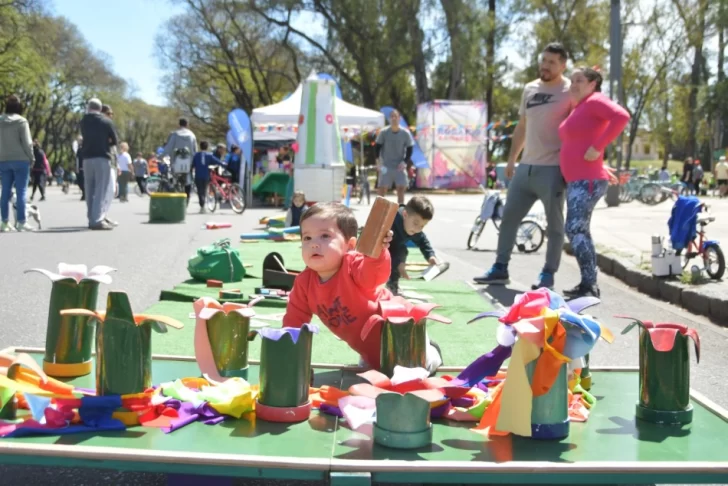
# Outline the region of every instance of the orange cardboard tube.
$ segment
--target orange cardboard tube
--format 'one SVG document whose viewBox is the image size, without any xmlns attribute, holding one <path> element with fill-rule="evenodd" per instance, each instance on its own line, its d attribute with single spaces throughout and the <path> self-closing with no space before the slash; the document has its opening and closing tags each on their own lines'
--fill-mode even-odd
<svg viewBox="0 0 728 486">
<path fill-rule="evenodd" d="M 357 244 L 357 251 L 372 258 L 379 258 L 382 250 L 382 243 L 385 236 L 392 226 L 399 207 L 397 203 L 389 201 L 381 197 L 377 197 L 373 205 L 366 223 Z"/>
</svg>

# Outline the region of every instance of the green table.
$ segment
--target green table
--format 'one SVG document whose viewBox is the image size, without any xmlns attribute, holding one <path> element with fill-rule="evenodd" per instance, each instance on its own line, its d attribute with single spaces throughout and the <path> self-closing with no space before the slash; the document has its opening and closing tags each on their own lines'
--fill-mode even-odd
<svg viewBox="0 0 728 486">
<path fill-rule="evenodd" d="M 635 422 L 634 407 L 637 400 L 637 369 L 592 369 L 598 403 L 587 423 L 572 423 L 570 437 L 560 442 L 543 442 L 515 437 L 488 440 L 469 430 L 472 425 L 447 421 L 434 421 L 434 443 L 429 448 L 404 452 L 372 445 L 370 425 L 352 432 L 342 420 L 313 411 L 310 421 L 294 425 L 238 420 L 212 426 L 195 423 L 166 436 L 160 429 L 137 427 L 121 432 L 12 439 L 0 439 L 0 463 L 69 467 L 87 467 L 185 474 L 327 481 L 335 485 L 368 485 L 372 482 L 569 484 L 644 483 L 728 483 L 728 457 L 725 446 L 728 435 L 728 414 L 698 394 L 693 394 L 694 422 L 682 428 L 669 428 Z M 156 356 L 153 365 L 153 378 L 156 383 L 199 374 L 192 358 Z M 349 386 L 357 380 L 354 370 L 338 367 L 315 369 L 315 385 Z M 71 381 L 80 387 L 93 387 L 91 375 Z M 250 382 L 257 382 L 257 367 L 251 365 Z M 42 359 L 41 350 L 30 350 L 38 361 Z M 445 371 L 454 374 L 457 368 Z"/>
<path fill-rule="evenodd" d="M 263 178 L 252 186 L 252 191 L 254 195 L 263 196 L 270 194 L 284 196 L 286 195 L 287 190 L 290 178 L 290 174 L 283 172 L 269 172 L 264 175 Z"/>
</svg>

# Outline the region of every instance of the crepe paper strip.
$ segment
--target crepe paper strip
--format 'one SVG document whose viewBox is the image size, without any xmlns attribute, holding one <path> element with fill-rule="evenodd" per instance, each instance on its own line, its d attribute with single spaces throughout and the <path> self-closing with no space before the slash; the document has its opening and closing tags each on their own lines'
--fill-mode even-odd
<svg viewBox="0 0 728 486">
<path fill-rule="evenodd" d="M 24 366 L 36 374 L 41 384 L 45 384 L 48 383 L 49 379 L 47 375 L 34 359 L 25 353 L 21 353 L 14 355 L 7 353 L 0 353 L 0 367 L 5 369 L 5 375 L 13 375 L 15 372 L 14 367 L 19 366 Z"/>
<path fill-rule="evenodd" d="M 531 382 L 531 388 L 534 396 L 546 395 L 555 382 L 563 365 L 570 361 L 562 354 L 566 340 L 566 331 L 562 325 L 558 323 L 553 331 L 551 343 L 544 343 L 544 350 L 538 358 Z M 509 372 L 506 382 L 510 380 L 510 367 Z"/>
<path fill-rule="evenodd" d="M 634 321 L 624 329 L 621 334 L 626 334 L 637 325 L 646 331 L 655 350 L 659 352 L 671 352 L 675 344 L 677 334 L 679 333 L 688 337 L 694 342 L 696 357 L 698 364 L 700 359 L 700 339 L 697 331 L 683 324 L 665 323 L 654 323 L 650 321 L 643 321 L 627 316 L 614 316 L 620 318 L 630 319 Z"/>
<path fill-rule="evenodd" d="M 450 381 L 450 385 L 456 387 L 472 387 L 487 377 L 495 375 L 506 360 L 511 356 L 512 348 L 498 345 L 491 351 L 479 357 L 469 365 L 454 379 Z"/>
<path fill-rule="evenodd" d="M 301 329 L 305 328 L 313 334 L 318 334 L 319 330 L 318 325 L 311 323 L 305 323 L 299 328 L 286 327 L 278 328 L 265 327 L 251 332 L 259 335 L 263 338 L 275 341 L 279 341 L 284 335 L 289 335 L 295 345 L 297 343 L 299 338 Z"/>
<path fill-rule="evenodd" d="M 62 383 L 50 378 L 43 384 L 39 377 L 28 370 L 24 369 L 18 369 L 11 378 L 5 375 L 0 374 L 0 388 L 10 388 L 22 393 L 29 393 L 41 396 L 54 397 L 65 397 L 74 396 L 73 391 L 73 386 Z"/>
<path fill-rule="evenodd" d="M 193 306 L 196 318 L 194 340 L 195 358 L 202 374 L 211 377 L 214 381 L 224 382 L 227 378 L 222 376 L 217 367 L 207 327 L 207 321 L 216 315 L 217 313 L 222 312 L 227 315 L 233 312 L 237 313 L 243 317 L 248 319 L 254 317 L 256 313 L 251 307 L 261 299 L 255 299 L 247 305 L 242 304 L 228 303 L 222 304 L 214 299 L 207 297 L 203 297 L 194 302 Z M 242 337 L 239 338 L 248 340 L 248 336 Z"/>
<path fill-rule="evenodd" d="M 507 377 L 504 381 L 501 396 L 501 413 L 499 413 L 495 424 L 498 431 L 510 432 L 525 437 L 531 437 L 531 417 L 533 402 L 533 395 L 532 386 L 529 381 L 526 369 L 526 365 L 539 358 L 539 354 L 546 357 L 547 353 L 541 353 L 541 348 L 526 340 L 518 340 L 514 346 L 507 373 Z M 533 383 L 536 383 L 535 372 Z M 550 367 L 547 371 L 551 372 Z"/>
<path fill-rule="evenodd" d="M 429 372 L 423 368 L 408 368 L 400 366 L 395 366 L 393 376 L 390 381 L 392 386 L 396 387 L 405 383 L 416 381 L 421 382 L 429 376 Z"/>
<path fill-rule="evenodd" d="M 338 405 L 344 419 L 352 430 L 356 430 L 365 424 L 373 423 L 376 413 L 376 402 L 373 398 L 361 396 L 348 396 L 340 399 Z"/>
<path fill-rule="evenodd" d="M 171 422 L 170 426 L 161 430 L 166 434 L 170 433 L 194 422 L 200 421 L 208 425 L 215 425 L 225 420 L 225 416 L 216 411 L 206 403 L 200 405 L 196 405 L 186 402 L 181 404 L 179 411 L 179 418 Z"/>
<path fill-rule="evenodd" d="M 36 268 L 24 271 L 24 273 L 31 273 L 33 272 L 42 273 L 54 282 L 67 279 L 72 280 L 78 283 L 84 280 L 92 280 L 100 283 L 109 284 L 113 282 L 109 273 L 116 271 L 116 269 L 103 265 L 95 266 L 89 271 L 86 265 L 82 264 L 72 264 L 58 263 L 58 273 L 54 273 L 43 269 Z"/>
<path fill-rule="evenodd" d="M 25 394 L 25 398 L 30 412 L 34 420 L 41 421 L 44 417 L 44 410 L 50 406 L 51 400 L 49 397 L 41 397 L 31 394 Z"/>
<path fill-rule="evenodd" d="M 139 415 L 135 412 L 117 411 L 112 413 L 112 419 L 117 420 L 124 424 L 127 427 L 132 427 L 141 425 L 139 418 Z"/>
<path fill-rule="evenodd" d="M 479 320 L 486 318 L 496 318 L 500 319 L 502 317 L 506 315 L 506 311 L 501 309 L 493 311 L 488 311 L 477 315 L 468 322 L 468 324 L 472 323 Z"/>
<path fill-rule="evenodd" d="M 339 407 L 337 406 L 326 403 L 322 403 L 319 408 L 320 412 L 325 414 L 330 415 L 336 416 L 342 418 L 344 417 L 343 413 Z"/>
<path fill-rule="evenodd" d="M 584 310 L 590 307 L 600 304 L 601 300 L 598 298 L 590 296 L 580 297 L 566 302 L 567 307 L 573 312 L 579 314 Z"/>
</svg>

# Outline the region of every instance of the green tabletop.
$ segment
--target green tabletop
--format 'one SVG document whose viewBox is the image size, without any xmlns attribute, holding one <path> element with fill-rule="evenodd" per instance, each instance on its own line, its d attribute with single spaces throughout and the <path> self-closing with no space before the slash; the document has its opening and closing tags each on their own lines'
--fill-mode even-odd
<svg viewBox="0 0 728 486">
<path fill-rule="evenodd" d="M 263 178 L 252 186 L 252 190 L 253 194 L 258 195 L 272 194 L 285 195 L 290 178 L 290 174 L 283 172 L 270 172 L 265 174 Z"/>
<path fill-rule="evenodd" d="M 76 466 L 101 467 L 126 470 L 208 475 L 323 480 L 340 485 L 368 484 L 372 482 L 449 483 L 637 483 L 728 483 L 728 456 L 725 451 L 728 423 L 720 410 L 708 408 L 704 399 L 692 401 L 695 408 L 693 423 L 681 428 L 665 427 L 635 422 L 634 407 L 637 400 L 637 371 L 594 371 L 594 392 L 599 400 L 587 423 L 572 423 L 570 437 L 557 443 L 512 437 L 490 440 L 471 431 L 472 423 L 434 421 L 434 444 L 421 450 L 401 451 L 373 445 L 370 425 L 352 432 L 344 421 L 314 411 L 309 421 L 293 425 L 233 420 L 212 426 L 195 423 L 169 434 L 153 428 L 135 427 L 123 432 L 11 439 L 0 439 L 0 463 L 72 467 Z M 191 359 L 162 359 L 155 357 L 153 364 L 153 381 L 158 383 L 200 373 Z M 358 380 L 353 371 L 319 367 L 315 376 L 315 386 L 326 384 L 346 388 Z M 71 381 L 79 387 L 93 387 L 93 376 L 89 375 Z M 257 366 L 251 365 L 250 382 L 257 383 Z M 42 353 L 34 353 L 35 359 L 42 360 Z"/>
</svg>

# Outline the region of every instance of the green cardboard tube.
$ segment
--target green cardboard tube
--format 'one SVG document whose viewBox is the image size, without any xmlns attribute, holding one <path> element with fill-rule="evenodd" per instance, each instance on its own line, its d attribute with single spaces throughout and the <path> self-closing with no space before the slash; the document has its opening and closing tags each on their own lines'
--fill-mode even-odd
<svg viewBox="0 0 728 486">
<path fill-rule="evenodd" d="M 426 446 L 432 442 L 432 432 L 430 420 L 431 407 L 430 403 L 414 395 L 408 394 L 402 395 L 395 393 L 384 393 L 377 396 L 376 403 L 377 418 L 373 430 L 375 443 L 387 447 L 402 449 L 413 449 Z"/>
<path fill-rule="evenodd" d="M 662 352 L 656 350 L 649 333 L 646 329 L 640 327 L 639 348 L 639 401 L 637 407 L 637 417 L 647 421 L 666 424 L 686 424 L 692 422 L 692 412 L 693 408 L 690 402 L 690 368 L 688 344 L 688 336 L 678 332 L 675 336 L 674 345 L 670 351 Z"/>
<path fill-rule="evenodd" d="M 568 380 L 566 364 L 562 364 L 556 380 L 549 391 L 543 395 L 533 397 L 531 418 L 532 428 L 532 439 L 561 439 L 568 436 L 569 431 Z M 530 384 L 534 374 L 538 360 L 534 360 L 526 365 L 526 371 Z"/>
<path fill-rule="evenodd" d="M 220 311 L 207 321 L 207 331 L 216 367 L 221 376 L 228 377 L 239 377 L 247 379 L 249 354 L 248 349 L 248 337 L 250 326 L 250 318 L 241 315 L 234 311 L 227 314 Z"/>
<path fill-rule="evenodd" d="M 92 310 L 96 308 L 99 286 L 99 282 L 92 280 L 83 280 L 79 283 L 72 279 L 64 279 L 53 282 L 52 286 L 47 324 L 44 366 L 45 371 L 52 376 L 65 377 L 80 376 L 91 372 L 91 359 L 94 335 L 94 325 L 89 322 L 87 317 L 66 315 L 62 316 L 60 310 L 78 308 Z M 64 365 L 81 365 L 79 366 L 62 366 Z"/>
<path fill-rule="evenodd" d="M 137 325 L 134 321 L 134 317 L 127 294 L 120 292 L 109 292 L 107 302 L 107 310 L 105 319 L 97 324 L 96 341 L 96 386 L 98 395 L 119 395 L 140 393 L 152 385 L 151 325 L 147 323 Z"/>
<path fill-rule="evenodd" d="M 427 346 L 426 327 L 424 323 L 420 324 L 415 323 L 414 318 L 404 324 L 394 324 L 387 320 L 382 324 L 381 339 L 380 369 L 382 373 L 392 378 L 395 366 L 401 366 L 409 368 L 426 368 L 426 354 Z"/>
<path fill-rule="evenodd" d="M 310 381 L 312 342 L 313 335 L 307 328 L 302 327 L 296 344 L 289 333 L 284 335 L 277 340 L 262 338 L 261 351 L 258 401 L 264 405 L 271 407 L 298 407 L 308 402 Z"/>
</svg>

